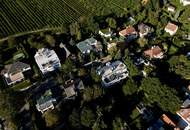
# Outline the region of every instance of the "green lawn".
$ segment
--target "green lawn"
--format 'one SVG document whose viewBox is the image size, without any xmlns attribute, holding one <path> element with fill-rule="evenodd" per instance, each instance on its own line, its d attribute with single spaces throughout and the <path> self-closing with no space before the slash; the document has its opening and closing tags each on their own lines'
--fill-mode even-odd
<svg viewBox="0 0 190 130">
<path fill-rule="evenodd" d="M 17 84 L 13 85 L 12 89 L 16 91 L 18 91 L 26 88 L 31 85 L 31 82 L 28 80 L 26 80 Z"/>
</svg>

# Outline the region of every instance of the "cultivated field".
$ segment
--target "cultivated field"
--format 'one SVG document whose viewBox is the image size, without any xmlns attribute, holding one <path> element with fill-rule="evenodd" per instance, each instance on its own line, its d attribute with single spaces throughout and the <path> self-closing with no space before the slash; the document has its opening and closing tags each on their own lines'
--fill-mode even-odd
<svg viewBox="0 0 190 130">
<path fill-rule="evenodd" d="M 42 29 L 52 28 L 61 26 L 64 23 L 69 23 L 77 20 L 80 16 L 84 15 L 88 15 L 89 11 L 88 12 L 79 1 L 80 0 L 0 0 L 0 38 L 15 34 Z"/>
<path fill-rule="evenodd" d="M 127 7 L 131 7 L 132 9 L 135 4 L 135 1 L 139 0 L 0 0 L 0 41 L 5 37 L 12 35 L 20 36 L 20 35 L 33 33 L 41 31 L 46 30 L 56 29 L 60 27 L 65 23 L 70 23 L 76 21 L 81 16 L 88 16 L 90 17 L 102 15 L 108 15 L 112 13 L 119 15 L 125 14 L 129 11 Z"/>
</svg>

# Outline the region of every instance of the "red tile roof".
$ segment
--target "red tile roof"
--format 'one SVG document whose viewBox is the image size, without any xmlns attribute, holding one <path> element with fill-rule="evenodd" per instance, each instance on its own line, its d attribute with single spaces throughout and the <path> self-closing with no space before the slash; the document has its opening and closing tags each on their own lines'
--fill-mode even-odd
<svg viewBox="0 0 190 130">
<path fill-rule="evenodd" d="M 167 115 L 163 114 L 160 118 L 164 123 L 171 126 L 176 127 L 176 125 Z"/>
<path fill-rule="evenodd" d="M 175 32 L 178 27 L 178 26 L 172 23 L 168 23 L 166 27 L 165 28 L 165 29 Z"/>
<path fill-rule="evenodd" d="M 151 57 L 149 58 L 154 58 L 154 56 L 156 56 L 162 53 L 162 51 L 160 47 L 159 46 L 155 46 L 157 47 L 154 47 L 145 51 L 144 52 L 145 55 Z"/>
<path fill-rule="evenodd" d="M 126 27 L 126 29 L 120 31 L 119 33 L 120 35 L 125 36 L 137 33 L 134 27 L 130 26 Z"/>
</svg>

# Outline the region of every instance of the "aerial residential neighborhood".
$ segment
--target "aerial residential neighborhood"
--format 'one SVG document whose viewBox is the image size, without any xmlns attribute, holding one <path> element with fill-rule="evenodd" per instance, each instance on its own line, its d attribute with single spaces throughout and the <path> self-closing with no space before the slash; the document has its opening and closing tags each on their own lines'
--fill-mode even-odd
<svg viewBox="0 0 190 130">
<path fill-rule="evenodd" d="M 0 130 L 190 130 L 190 0 L 43 0 L 1 0 L 0 3 L 0 112 Z"/>
</svg>

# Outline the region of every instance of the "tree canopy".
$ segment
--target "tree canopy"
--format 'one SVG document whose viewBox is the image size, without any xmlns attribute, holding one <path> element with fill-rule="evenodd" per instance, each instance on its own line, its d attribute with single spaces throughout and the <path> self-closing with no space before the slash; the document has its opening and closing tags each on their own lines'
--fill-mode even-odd
<svg viewBox="0 0 190 130">
<path fill-rule="evenodd" d="M 145 78 L 144 80 L 143 78 L 140 88 L 140 90 L 142 90 L 144 94 L 144 100 L 147 104 L 151 105 L 155 103 L 156 103 L 165 111 L 169 111 L 174 113 L 179 109 L 181 101 L 180 100 L 178 96 L 177 97 L 177 92 L 172 88 L 163 84 L 158 80 L 160 79 L 154 78 Z"/>
<path fill-rule="evenodd" d="M 170 66 L 169 70 L 172 72 L 174 72 L 179 75 L 186 79 L 190 79 L 190 61 L 187 57 L 183 55 L 178 55 L 180 56 L 175 56 L 171 57 L 171 58 L 168 62 Z"/>
<path fill-rule="evenodd" d="M 137 92 L 138 90 L 137 84 L 133 79 L 129 78 L 127 82 L 126 81 L 126 85 L 125 83 L 122 88 L 124 95 L 127 95 L 125 96 L 130 95 L 131 95 Z"/>
<path fill-rule="evenodd" d="M 81 111 L 81 124 L 87 127 L 91 128 L 92 126 L 95 122 L 95 115 L 92 110 L 86 107 L 82 109 L 84 110 Z"/>
</svg>

